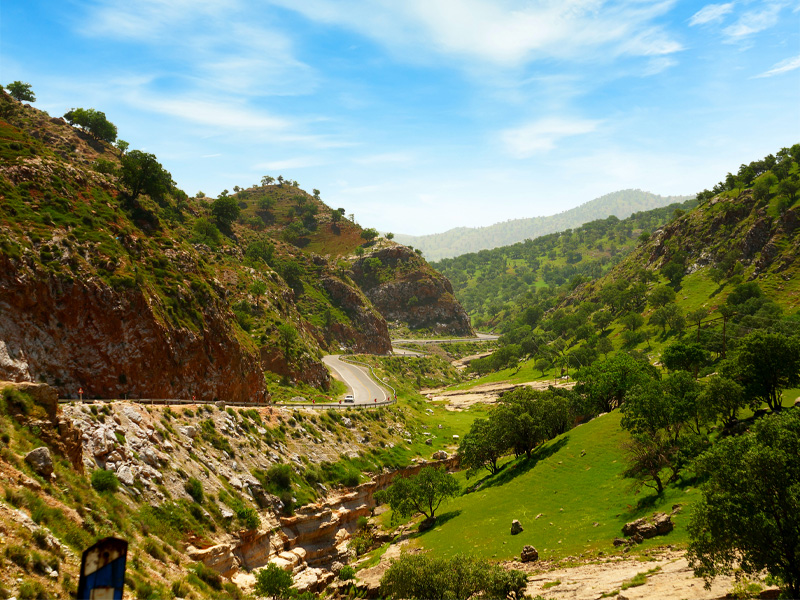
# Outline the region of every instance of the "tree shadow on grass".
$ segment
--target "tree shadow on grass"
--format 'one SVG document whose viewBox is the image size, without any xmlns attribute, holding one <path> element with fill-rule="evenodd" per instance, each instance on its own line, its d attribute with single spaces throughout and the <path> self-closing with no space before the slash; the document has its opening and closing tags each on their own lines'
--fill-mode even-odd
<svg viewBox="0 0 800 600">
<path fill-rule="evenodd" d="M 503 469 L 494 475 L 488 475 L 469 488 L 472 492 L 490 487 L 501 486 L 526 473 L 532 469 L 541 461 L 550 457 L 561 449 L 566 446 L 569 440 L 569 435 L 565 435 L 558 440 L 544 445 L 533 451 L 530 458 L 522 458 L 505 465 Z"/>
</svg>

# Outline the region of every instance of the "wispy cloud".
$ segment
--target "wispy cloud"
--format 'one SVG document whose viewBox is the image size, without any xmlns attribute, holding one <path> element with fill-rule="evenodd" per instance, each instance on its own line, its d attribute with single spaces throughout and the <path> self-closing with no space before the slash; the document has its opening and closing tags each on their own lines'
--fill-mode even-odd
<svg viewBox="0 0 800 600">
<path fill-rule="evenodd" d="M 743 13 L 735 23 L 723 29 L 723 33 L 728 37 L 730 41 L 737 41 L 770 28 L 774 26 L 778 23 L 779 15 L 785 4 L 781 2 L 767 2 L 763 8 L 756 10 L 751 10 Z"/>
<path fill-rule="evenodd" d="M 319 157 L 311 156 L 304 156 L 281 160 L 264 162 L 253 165 L 254 170 L 283 170 L 315 167 L 327 164 L 327 161 Z"/>
<path fill-rule="evenodd" d="M 559 140 L 567 137 L 585 134 L 595 131 L 600 123 L 600 121 L 576 119 L 572 120 L 555 117 L 556 118 L 548 118 L 525 124 L 519 127 L 501 131 L 500 138 L 508 153 L 517 158 L 526 158 L 538 153 L 544 152 L 554 149 Z"/>
<path fill-rule="evenodd" d="M 725 15 L 731 13 L 734 7 L 733 3 L 717 4 L 711 4 L 707 5 L 693 15 L 689 21 L 689 25 L 692 26 L 702 25 L 721 21 Z"/>
<path fill-rule="evenodd" d="M 676 52 L 682 46 L 653 21 L 673 8 L 674 0 L 651 3 L 628 0 L 606 3 L 596 0 L 549 0 L 533 3 L 516 0 L 409 0 L 405 2 L 389 2 L 385 0 L 311 0 L 301 3 L 291 0 L 269 0 L 274 4 L 296 11 L 313 20 L 350 28 L 406 57 L 418 57 L 422 54 L 447 56 L 509 67 L 517 66 L 540 57 L 583 59 L 588 51 L 604 48 L 610 54 L 649 55 Z"/>
<path fill-rule="evenodd" d="M 755 78 L 765 78 L 783 74 L 800 68 L 800 55 L 779 62 L 770 69 L 754 77 Z"/>
<path fill-rule="evenodd" d="M 409 154 L 400 152 L 388 153 L 384 153 L 358 157 L 354 158 L 353 162 L 357 164 L 363 165 L 396 164 L 409 163 L 413 161 L 413 157 Z"/>
</svg>

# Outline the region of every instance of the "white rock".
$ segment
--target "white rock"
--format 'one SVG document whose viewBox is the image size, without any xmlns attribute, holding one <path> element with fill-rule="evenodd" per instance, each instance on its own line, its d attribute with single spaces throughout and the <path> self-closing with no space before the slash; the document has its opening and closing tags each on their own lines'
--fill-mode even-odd
<svg viewBox="0 0 800 600">
<path fill-rule="evenodd" d="M 140 424 L 143 418 L 141 414 L 136 410 L 132 407 L 127 407 L 123 410 L 123 414 L 130 420 L 138 425 Z"/>
<path fill-rule="evenodd" d="M 117 470 L 116 474 L 118 478 L 121 482 L 127 486 L 132 486 L 135 480 L 133 472 L 130 466 L 124 465 Z"/>
</svg>

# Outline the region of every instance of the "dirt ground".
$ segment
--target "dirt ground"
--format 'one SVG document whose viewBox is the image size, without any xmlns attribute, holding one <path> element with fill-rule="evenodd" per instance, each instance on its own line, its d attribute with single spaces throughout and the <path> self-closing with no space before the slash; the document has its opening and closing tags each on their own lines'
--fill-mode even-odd
<svg viewBox="0 0 800 600">
<path fill-rule="evenodd" d="M 524 386 L 545 391 L 549 386 L 571 388 L 575 383 L 567 380 L 558 380 L 555 384 L 551 381 L 538 381 L 515 384 L 505 382 L 481 384 L 466 390 L 447 390 L 443 388 L 431 389 L 425 389 L 421 392 L 431 401 L 448 401 L 447 410 L 458 411 L 467 409 L 475 404 L 482 403 L 492 404 L 496 402 L 502 393 Z"/>
</svg>

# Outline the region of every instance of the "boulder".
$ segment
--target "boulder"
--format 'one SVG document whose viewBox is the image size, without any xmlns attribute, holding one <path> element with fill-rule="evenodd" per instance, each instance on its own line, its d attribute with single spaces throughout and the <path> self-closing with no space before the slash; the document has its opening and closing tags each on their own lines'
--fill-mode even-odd
<svg viewBox="0 0 800 600">
<path fill-rule="evenodd" d="M 659 535 L 663 535 L 673 530 L 674 526 L 671 520 L 671 516 L 664 513 L 654 513 L 652 520 L 644 517 L 625 524 L 622 529 L 623 534 L 632 538 L 639 543 L 636 539 L 649 539 Z"/>
<path fill-rule="evenodd" d="M 522 550 L 520 560 L 524 563 L 537 561 L 539 557 L 538 552 L 533 546 L 529 545 L 525 545 Z"/>
<path fill-rule="evenodd" d="M 523 530 L 521 523 L 517 520 L 516 519 L 512 521 L 511 530 L 511 535 L 516 535 L 524 531 Z"/>
<path fill-rule="evenodd" d="M 25 457 L 25 461 L 30 464 L 34 471 L 45 478 L 50 478 L 53 472 L 53 462 L 48 448 L 43 446 L 35 449 L 28 453 Z"/>
<path fill-rule="evenodd" d="M 188 425 L 190 426 L 182 426 L 178 428 L 181 434 L 191 439 L 195 438 L 197 435 L 197 430 L 194 426 Z"/>
<path fill-rule="evenodd" d="M 123 465 L 116 470 L 116 475 L 120 482 L 127 486 L 133 486 L 135 479 L 131 467 L 128 465 Z"/>
<path fill-rule="evenodd" d="M 437 460 L 445 460 L 449 457 L 447 452 L 443 450 L 439 450 L 439 451 L 434 452 L 432 456 L 432 459 Z"/>
</svg>

